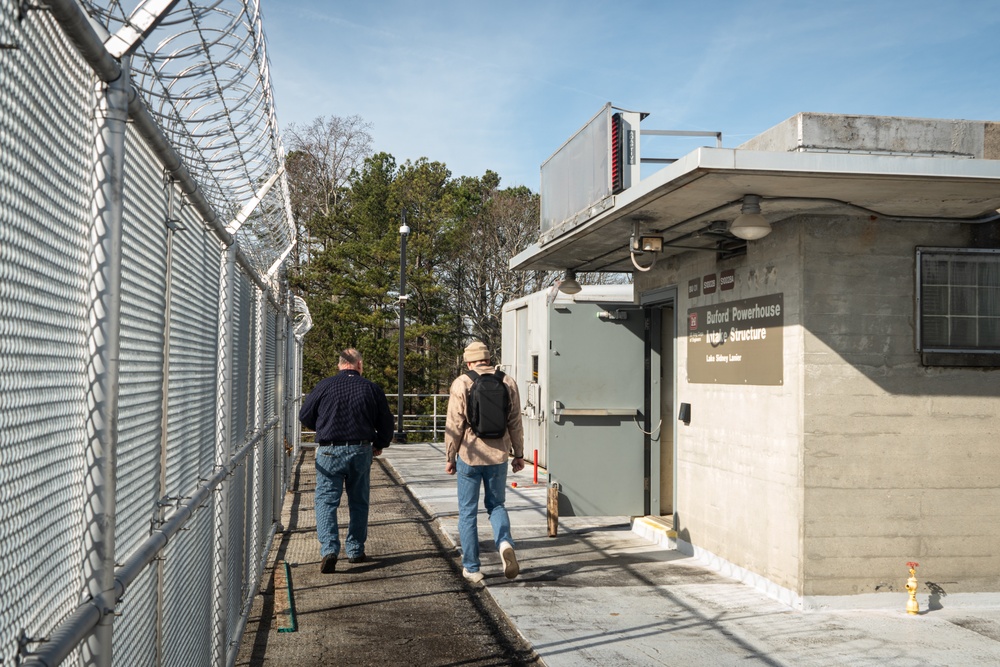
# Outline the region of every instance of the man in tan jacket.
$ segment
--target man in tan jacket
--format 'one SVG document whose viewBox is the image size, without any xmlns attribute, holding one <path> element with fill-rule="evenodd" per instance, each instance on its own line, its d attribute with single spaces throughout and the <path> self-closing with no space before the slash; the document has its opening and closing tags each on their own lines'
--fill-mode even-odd
<svg viewBox="0 0 1000 667">
<path fill-rule="evenodd" d="M 512 455 L 511 469 L 515 474 L 524 468 L 523 449 L 523 427 L 521 422 L 519 393 L 516 382 L 504 374 L 502 381 L 507 390 L 509 399 L 505 433 L 500 437 L 478 437 L 470 424 L 468 400 L 474 380 L 465 373 L 453 381 L 450 390 L 445 433 L 446 457 L 446 472 L 451 475 L 458 474 L 459 534 L 462 550 L 463 576 L 472 583 L 482 582 L 484 576 L 480 571 L 480 564 L 477 517 L 480 485 L 484 490 L 484 504 L 490 520 L 495 544 L 500 553 L 506 578 L 513 580 L 519 573 L 505 500 L 508 458 Z M 480 375 L 497 373 L 498 369 L 490 364 L 491 354 L 482 342 L 473 342 L 464 349 L 463 359 L 468 369 Z"/>
</svg>

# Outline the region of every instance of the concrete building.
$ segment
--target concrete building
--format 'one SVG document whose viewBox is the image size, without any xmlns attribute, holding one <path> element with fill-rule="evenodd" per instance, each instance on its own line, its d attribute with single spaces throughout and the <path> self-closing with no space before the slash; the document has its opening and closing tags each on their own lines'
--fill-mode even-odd
<svg viewBox="0 0 1000 667">
<path fill-rule="evenodd" d="M 922 586 L 955 604 L 1000 604 L 1000 154 L 1000 123 L 800 113 L 735 149 L 701 147 L 640 180 L 641 116 L 607 107 L 559 151 L 580 154 L 573 142 L 609 145 L 607 165 L 595 160 L 593 184 L 566 198 L 566 179 L 543 176 L 540 240 L 510 261 L 515 269 L 634 272 L 634 317 L 643 317 L 645 333 L 595 349 L 582 329 L 575 344 L 600 359 L 605 381 L 588 375 L 586 352 L 546 350 L 565 359 L 571 385 L 589 387 L 592 401 L 640 391 L 635 429 L 621 418 L 610 428 L 593 415 L 552 419 L 555 403 L 549 403 L 551 477 L 565 488 L 567 510 L 583 507 L 599 512 L 611 486 L 635 488 L 628 514 L 659 516 L 675 530 L 677 546 L 797 607 L 880 606 L 879 593 L 903 590 L 909 561 L 916 561 Z M 554 432 L 567 426 L 576 435 L 599 432 L 604 445 L 584 447 L 560 468 Z M 582 504 L 573 495 L 597 499 Z"/>
</svg>

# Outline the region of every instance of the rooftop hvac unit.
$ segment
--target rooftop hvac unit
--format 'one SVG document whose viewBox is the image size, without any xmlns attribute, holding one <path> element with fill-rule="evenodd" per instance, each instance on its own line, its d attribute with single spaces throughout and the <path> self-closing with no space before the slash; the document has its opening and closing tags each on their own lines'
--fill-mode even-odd
<svg viewBox="0 0 1000 667">
<path fill-rule="evenodd" d="M 640 179 L 639 122 L 648 114 L 617 109 L 609 103 L 541 165 L 541 235 L 568 222 L 585 220 L 613 206 L 613 196 L 636 184 Z"/>
</svg>

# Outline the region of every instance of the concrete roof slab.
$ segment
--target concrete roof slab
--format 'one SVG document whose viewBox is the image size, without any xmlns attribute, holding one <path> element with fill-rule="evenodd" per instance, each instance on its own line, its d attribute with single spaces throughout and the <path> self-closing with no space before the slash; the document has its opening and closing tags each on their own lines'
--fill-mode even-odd
<svg viewBox="0 0 1000 667">
<path fill-rule="evenodd" d="M 616 196 L 611 207 L 589 218 L 582 217 L 549 231 L 539 242 L 510 260 L 514 269 L 575 269 L 581 271 L 632 271 L 628 245 L 634 222 L 639 220 L 641 233 L 665 237 L 665 256 L 700 248 L 714 252 L 718 235 L 698 234 L 714 220 L 729 222 L 738 215 L 743 195 L 754 194 L 763 196 L 762 213 L 773 223 L 802 214 L 827 215 L 859 212 L 858 206 L 888 218 L 945 218 L 956 221 L 972 220 L 1000 209 L 1000 160 L 820 152 L 773 152 L 737 149 L 700 148 Z"/>
</svg>

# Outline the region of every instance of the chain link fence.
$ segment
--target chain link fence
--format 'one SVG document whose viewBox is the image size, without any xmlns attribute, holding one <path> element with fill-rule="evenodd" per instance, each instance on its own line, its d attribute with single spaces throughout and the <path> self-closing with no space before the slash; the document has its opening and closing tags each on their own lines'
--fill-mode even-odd
<svg viewBox="0 0 1000 667">
<path fill-rule="evenodd" d="M 297 418 L 302 337 L 311 325 L 303 301 L 290 297 L 283 265 L 295 242 L 273 107 L 259 6 L 251 0 L 205 3 L 146 2 L 130 14 L 117 2 L 0 0 L 0 665 L 232 665 L 276 526 L 299 438 Z"/>
</svg>

